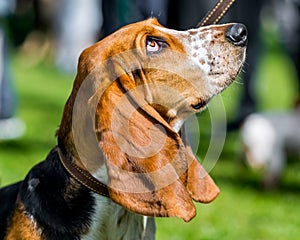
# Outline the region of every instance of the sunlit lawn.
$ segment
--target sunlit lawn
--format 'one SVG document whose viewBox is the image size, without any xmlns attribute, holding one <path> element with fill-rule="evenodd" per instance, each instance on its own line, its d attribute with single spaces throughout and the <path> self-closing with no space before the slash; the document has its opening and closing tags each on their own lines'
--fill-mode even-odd
<svg viewBox="0 0 300 240">
<path fill-rule="evenodd" d="M 181 220 L 175 219 L 157 219 L 157 239 L 169 239 L 173 240 L 180 239 L 192 240 L 207 239 L 226 239 L 230 240 L 239 239 L 243 240 L 298 239 L 300 235 L 300 200 L 299 196 L 300 190 L 300 161 L 292 161 L 286 170 L 278 190 L 267 192 L 263 191 L 260 187 L 258 175 L 246 169 L 242 168 L 238 161 L 239 152 L 238 133 L 227 134 L 227 139 L 223 152 L 216 165 L 210 173 L 217 183 L 221 190 L 220 196 L 212 203 L 207 205 L 197 204 L 198 212 L 197 217 L 189 223 L 185 223 Z M 21 180 L 32 166 L 43 159 L 55 144 L 55 132 L 58 127 L 65 102 L 70 92 L 73 78 L 60 73 L 48 62 L 32 66 L 28 65 L 28 61 L 22 56 L 15 54 L 13 60 L 13 70 L 19 95 L 20 108 L 17 115 L 26 122 L 27 130 L 25 136 L 18 141 L 0 142 L 0 172 L 1 186 Z M 287 59 L 282 57 L 280 52 L 275 52 L 267 55 L 262 59 L 258 75 L 258 82 L 256 86 L 261 109 L 280 108 L 286 108 L 291 106 L 295 92 L 293 69 L 289 65 Z M 242 84 L 235 83 L 222 95 L 227 111 L 227 118 L 232 119 L 234 114 Z M 202 122 L 209 130 L 210 124 L 208 113 L 204 113 Z M 205 131 L 201 138 L 206 146 L 210 135 Z M 200 156 L 206 152 L 205 147 L 200 147 Z"/>
</svg>

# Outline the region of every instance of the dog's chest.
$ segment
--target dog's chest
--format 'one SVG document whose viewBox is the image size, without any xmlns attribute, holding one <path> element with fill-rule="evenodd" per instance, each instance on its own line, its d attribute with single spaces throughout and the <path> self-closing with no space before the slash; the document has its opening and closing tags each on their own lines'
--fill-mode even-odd
<svg viewBox="0 0 300 240">
<path fill-rule="evenodd" d="M 146 218 L 146 217 L 129 212 L 120 206 L 112 202 L 110 199 L 94 194 L 96 201 L 95 209 L 92 218 L 92 223 L 88 234 L 82 236 L 80 240 L 94 240 L 98 239 L 117 240 L 126 239 L 130 240 L 141 239 L 155 239 L 155 231 L 154 220 Z"/>
</svg>

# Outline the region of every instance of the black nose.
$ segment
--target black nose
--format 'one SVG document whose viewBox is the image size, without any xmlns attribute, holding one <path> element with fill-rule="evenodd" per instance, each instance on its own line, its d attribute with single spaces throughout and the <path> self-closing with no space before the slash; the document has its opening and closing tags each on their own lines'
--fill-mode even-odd
<svg viewBox="0 0 300 240">
<path fill-rule="evenodd" d="M 248 36 L 247 29 L 244 24 L 234 24 L 227 29 L 226 35 L 226 39 L 231 43 L 238 46 L 243 47 L 247 44 L 247 38 L 248 40 L 247 34 Z"/>
</svg>

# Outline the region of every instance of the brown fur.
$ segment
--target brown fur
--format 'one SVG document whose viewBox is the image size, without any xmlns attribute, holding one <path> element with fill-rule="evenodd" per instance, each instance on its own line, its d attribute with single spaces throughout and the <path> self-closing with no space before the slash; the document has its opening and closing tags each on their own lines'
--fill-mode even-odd
<svg viewBox="0 0 300 240">
<path fill-rule="evenodd" d="M 39 233 L 36 225 L 35 224 L 26 213 L 22 204 L 19 204 L 19 205 L 13 215 L 9 226 L 10 226 L 7 231 L 7 235 L 5 239 L 6 240 L 21 240 L 25 239 L 38 240 L 42 240 L 40 233 Z"/>
</svg>

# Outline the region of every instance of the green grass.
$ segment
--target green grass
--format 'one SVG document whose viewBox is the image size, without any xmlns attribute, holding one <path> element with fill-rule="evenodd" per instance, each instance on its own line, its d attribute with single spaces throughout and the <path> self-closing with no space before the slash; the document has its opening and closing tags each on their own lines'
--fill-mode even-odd
<svg viewBox="0 0 300 240">
<path fill-rule="evenodd" d="M 198 215 L 189 224 L 177 219 L 157 219 L 157 239 L 186 240 L 212 239 L 245 240 L 267 240 L 298 239 L 300 235 L 300 202 L 299 198 L 300 184 L 300 163 L 296 161 L 289 163 L 278 190 L 266 192 L 260 188 L 259 175 L 241 167 L 237 160 L 239 155 L 239 145 L 237 133 L 227 134 L 227 140 L 221 156 L 216 165 L 210 173 L 217 183 L 221 190 L 221 194 L 213 203 L 206 205 L 196 203 Z M 13 69 L 19 94 L 20 107 L 17 115 L 26 122 L 27 130 L 25 136 L 19 140 L 6 142 L 0 142 L 0 171 L 1 187 L 22 179 L 33 165 L 42 160 L 56 143 L 55 132 L 58 127 L 62 113 L 64 104 L 71 90 L 73 77 L 62 75 L 49 63 L 43 63 L 33 66 L 28 65 L 27 59 L 16 53 L 13 59 Z M 287 108 L 291 106 L 295 96 L 295 77 L 291 69 L 285 70 L 282 65 L 290 67 L 287 59 L 278 50 L 264 56 L 258 71 L 257 91 L 261 109 L 279 108 Z M 222 95 L 225 103 L 228 119 L 232 119 L 239 99 L 240 90 L 243 86 L 239 84 L 234 84 Z M 204 145 L 200 149 L 200 157 L 205 151 L 205 144 L 209 135 L 209 131 L 204 131 L 203 138 Z M 203 113 L 202 118 L 205 126 L 209 127 L 208 113 Z"/>
<path fill-rule="evenodd" d="M 26 134 L 20 140 L 16 141 L 0 142 L 0 173 L 1 185 L 3 185 L 22 179 L 30 168 L 36 163 L 44 159 L 48 152 L 55 144 L 55 132 L 58 127 L 62 113 L 64 104 L 71 89 L 73 78 L 58 73 L 53 67 L 48 64 L 43 63 L 33 67 L 27 64 L 27 59 L 22 56 L 16 56 L 13 60 L 13 73 L 16 81 L 15 83 L 19 96 L 19 109 L 17 114 L 21 119 L 25 121 L 26 127 Z"/>
</svg>

